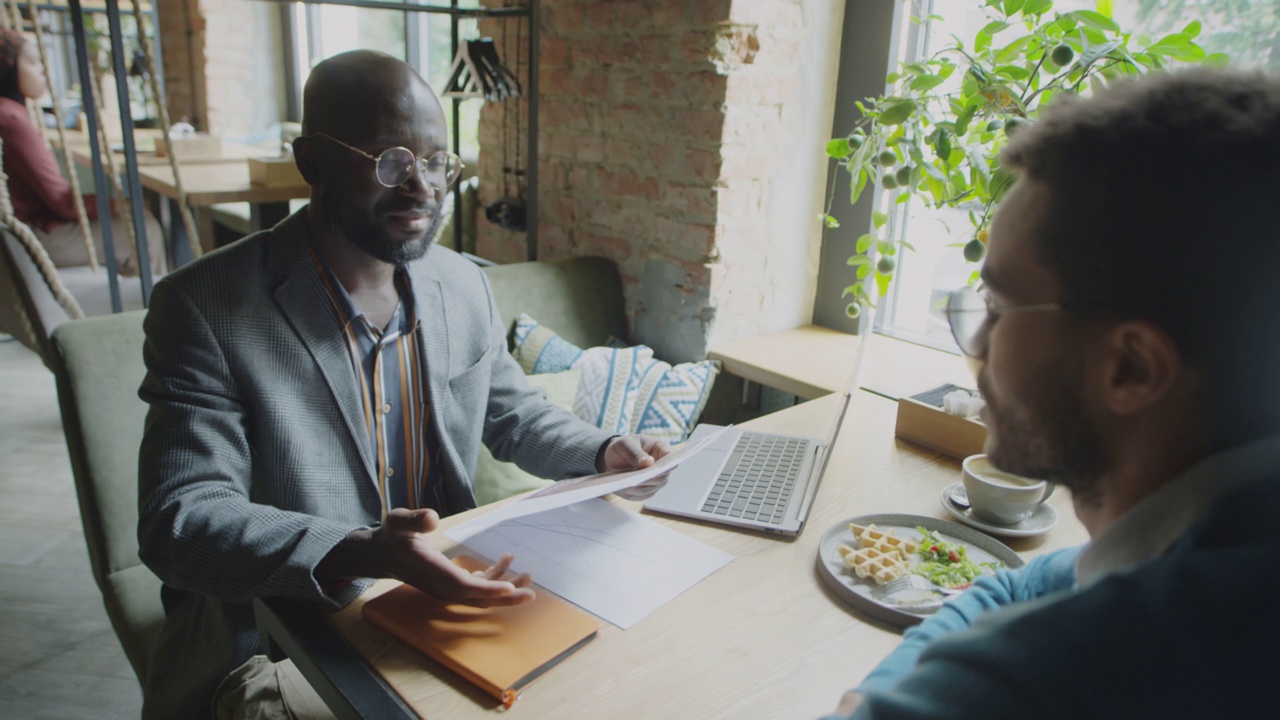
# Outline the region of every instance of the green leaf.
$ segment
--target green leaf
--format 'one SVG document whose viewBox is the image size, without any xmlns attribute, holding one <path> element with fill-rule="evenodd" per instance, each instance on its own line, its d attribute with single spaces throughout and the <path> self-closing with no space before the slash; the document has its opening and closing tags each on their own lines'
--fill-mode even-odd
<svg viewBox="0 0 1280 720">
<path fill-rule="evenodd" d="M 1095 11 L 1085 10 L 1079 10 L 1068 14 L 1077 20 L 1082 24 L 1091 27 L 1112 32 L 1119 32 L 1120 28 L 1115 22 L 1105 15 Z"/>
<path fill-rule="evenodd" d="M 872 269 L 869 258 L 866 263 L 859 265 L 856 271 L 856 277 L 860 280 L 865 279 Z"/>
<path fill-rule="evenodd" d="M 937 75 L 933 75 L 922 75 L 913 80 L 910 86 L 911 91 L 925 92 L 934 88 L 944 83 L 945 79 Z"/>
<path fill-rule="evenodd" d="M 888 74 L 886 78 L 886 84 L 892 85 L 897 83 L 902 77 L 901 73 L 895 71 Z"/>
<path fill-rule="evenodd" d="M 878 230 L 884 226 L 888 219 L 887 214 L 878 210 L 872 212 L 873 226 Z"/>
<path fill-rule="evenodd" d="M 948 133 L 944 132 L 940 132 L 935 144 L 935 153 L 945 162 L 949 162 L 951 151 L 951 141 Z"/>
<path fill-rule="evenodd" d="M 829 141 L 826 146 L 826 153 L 829 157 L 837 159 L 842 159 L 849 156 L 854 151 L 847 138 L 837 138 Z"/>
<path fill-rule="evenodd" d="M 854 295 L 856 296 L 860 287 L 859 285 L 852 285 L 847 287 L 842 291 L 842 296 Z"/>
<path fill-rule="evenodd" d="M 1003 7 L 1006 15 L 1011 16 L 1017 13 L 1023 6 L 1023 0 L 1004 0 Z"/>
<path fill-rule="evenodd" d="M 1199 62 L 1206 57 L 1205 51 L 1198 45 L 1192 42 L 1189 36 L 1179 33 L 1166 36 L 1146 48 L 1147 52 L 1161 55 L 1185 62 Z"/>
<path fill-rule="evenodd" d="M 1009 63 L 1021 59 L 1025 48 L 1036 37 L 1033 35 L 1025 35 L 1016 39 L 997 51 L 995 57 L 996 61 L 1000 63 Z"/>
<path fill-rule="evenodd" d="M 957 137 L 963 137 L 967 132 L 967 127 L 976 112 L 977 108 L 967 106 L 965 110 L 957 115 L 955 121 L 954 130 Z"/>
<path fill-rule="evenodd" d="M 994 69 L 996 74 L 1010 79 L 1016 81 L 1022 81 L 1027 79 L 1031 73 L 1028 69 L 1018 65 L 1007 64 L 998 66 Z"/>
<path fill-rule="evenodd" d="M 875 279 L 879 296 L 884 297 L 888 290 L 892 277 L 893 276 L 878 272 L 875 273 Z"/>
<path fill-rule="evenodd" d="M 976 53 L 980 53 L 990 47 L 993 37 L 984 31 L 979 31 L 975 37 L 974 42 L 974 50 Z"/>
<path fill-rule="evenodd" d="M 823 213 L 819 214 L 819 216 L 822 220 L 826 228 L 833 229 L 840 227 L 839 221 L 834 217 L 829 214 Z"/>
<path fill-rule="evenodd" d="M 910 251 L 915 252 L 916 250 L 913 245 L 905 240 L 900 240 L 900 245 Z"/>
<path fill-rule="evenodd" d="M 1202 32 L 1202 23 L 1198 20 L 1194 20 L 1185 27 L 1180 33 L 1187 36 L 1190 38 L 1195 38 Z"/>
<path fill-rule="evenodd" d="M 908 118 L 916 108 L 915 101 L 908 99 L 903 99 L 882 112 L 879 118 L 880 123 L 886 125 L 896 125 L 900 124 Z"/>
<path fill-rule="evenodd" d="M 856 204 L 860 195 L 867 185 L 869 174 L 865 168 L 858 172 L 857 182 L 851 185 L 851 195 L 850 204 Z"/>
<path fill-rule="evenodd" d="M 1214 67 L 1226 67 L 1230 62 L 1230 56 L 1225 53 L 1218 52 L 1206 56 L 1202 62 L 1203 64 Z"/>
<path fill-rule="evenodd" d="M 860 266 L 869 265 L 871 262 L 871 258 L 864 254 L 858 254 L 850 257 L 847 261 L 847 266 Z"/>
<path fill-rule="evenodd" d="M 992 36 L 1006 29 L 1010 26 L 1010 23 L 1001 21 L 991 21 L 980 30 L 980 33 Z"/>
<path fill-rule="evenodd" d="M 1123 45 L 1123 40 L 1115 40 L 1096 45 L 1092 45 L 1080 55 L 1079 63 L 1086 66 L 1091 64 L 1100 58 L 1115 50 Z"/>
<path fill-rule="evenodd" d="M 858 238 L 855 244 L 855 251 L 860 254 L 866 253 L 866 252 L 877 239 L 876 236 L 870 233 L 865 233 Z"/>
<path fill-rule="evenodd" d="M 1021 9 L 1024 17 L 1038 16 L 1051 9 L 1053 4 L 1052 0 L 1026 0 Z"/>
<path fill-rule="evenodd" d="M 1096 7 L 1098 13 L 1108 18 L 1112 18 L 1114 15 L 1114 4 L 1113 0 L 1097 0 Z"/>
<path fill-rule="evenodd" d="M 912 195 L 911 191 L 905 191 L 900 193 L 896 196 L 894 200 L 894 204 L 904 204 L 909 201 Z"/>
</svg>

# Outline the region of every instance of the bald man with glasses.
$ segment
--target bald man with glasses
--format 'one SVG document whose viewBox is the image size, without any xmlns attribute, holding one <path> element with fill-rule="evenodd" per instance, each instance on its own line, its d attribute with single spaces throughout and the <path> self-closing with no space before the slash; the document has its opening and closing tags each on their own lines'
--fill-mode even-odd
<svg viewBox="0 0 1280 720">
<path fill-rule="evenodd" d="M 324 717 L 328 713 L 288 663 L 273 664 L 261 655 L 250 600 L 268 596 L 304 598 L 339 606 L 357 597 L 375 578 L 394 577 L 444 600 L 482 606 L 516 604 L 533 597 L 528 576 L 504 581 L 509 555 L 479 574 L 464 573 L 435 549 L 431 535 L 441 516 L 476 507 L 472 484 L 479 445 L 535 474 L 555 478 L 646 466 L 670 450 L 664 442 L 642 436 L 615 437 L 555 407 L 529 385 L 513 357 L 486 278 L 475 264 L 436 244 L 445 193 L 464 169 L 449 147 L 444 113 L 434 93 L 409 66 L 380 52 L 356 51 L 325 60 L 312 70 L 304 92 L 303 135 L 293 144 L 298 167 L 311 187 L 311 204 L 277 225 L 188 265 L 157 284 L 145 326 L 147 375 L 139 394 L 150 406 L 140 460 L 140 557 L 162 579 L 166 619 L 145 686 L 144 718 L 217 717 Z"/>
</svg>

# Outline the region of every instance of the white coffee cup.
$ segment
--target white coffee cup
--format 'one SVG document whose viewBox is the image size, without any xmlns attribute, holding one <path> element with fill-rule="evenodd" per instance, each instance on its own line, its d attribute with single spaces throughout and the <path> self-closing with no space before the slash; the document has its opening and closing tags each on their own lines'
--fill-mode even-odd
<svg viewBox="0 0 1280 720">
<path fill-rule="evenodd" d="M 1022 477 L 995 468 L 984 453 L 965 458 L 962 464 L 962 481 L 975 517 L 985 521 L 1002 525 L 1013 525 L 1031 516 L 1040 504 L 1048 500 L 1056 485 L 1045 481 Z"/>
</svg>

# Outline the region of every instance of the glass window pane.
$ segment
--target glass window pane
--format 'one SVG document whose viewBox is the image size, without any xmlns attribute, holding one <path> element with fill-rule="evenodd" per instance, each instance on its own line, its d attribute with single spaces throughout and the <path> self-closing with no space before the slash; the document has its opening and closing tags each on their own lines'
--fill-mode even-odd
<svg viewBox="0 0 1280 720">
<path fill-rule="evenodd" d="M 957 352 L 942 311 L 949 292 L 970 281 L 979 265 L 964 261 L 961 247 L 972 238 L 973 227 L 961 209 L 934 210 L 914 202 L 886 210 L 893 212 L 890 235 L 895 241 L 904 239 L 916 248 L 899 253 L 896 276 L 876 320 L 881 332 Z M 1210 52 L 1227 52 L 1232 64 L 1280 69 L 1280 51 L 1275 50 L 1273 39 L 1280 30 L 1280 8 L 1226 0 L 1115 0 L 1114 17 L 1121 26 L 1132 31 L 1139 44 L 1146 44 L 1145 34 L 1154 39 L 1181 30 L 1196 17 L 1204 26 L 1197 42 Z M 912 2 L 912 10 L 918 14 L 935 13 L 943 18 L 931 20 L 924 32 L 910 33 L 914 23 L 905 23 L 902 46 L 908 62 L 926 57 L 956 37 L 970 40 L 989 19 L 979 4 Z M 1096 8 L 1096 0 L 1058 0 L 1053 7 L 1059 12 Z"/>
</svg>

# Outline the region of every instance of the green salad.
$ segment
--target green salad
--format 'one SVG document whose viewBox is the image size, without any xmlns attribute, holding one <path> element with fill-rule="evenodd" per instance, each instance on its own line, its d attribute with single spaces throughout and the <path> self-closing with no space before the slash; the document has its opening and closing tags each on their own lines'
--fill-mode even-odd
<svg viewBox="0 0 1280 720">
<path fill-rule="evenodd" d="M 921 560 L 911 567 L 911 572 L 925 577 L 938 585 L 945 587 L 955 587 L 969 584 L 986 570 L 993 571 L 1002 567 L 1004 563 L 992 562 L 977 563 L 967 558 L 967 546 L 943 541 L 934 532 L 918 526 L 917 530 L 922 536 L 917 554 Z"/>
</svg>

